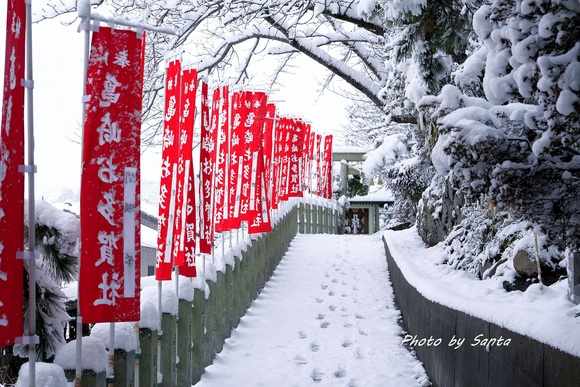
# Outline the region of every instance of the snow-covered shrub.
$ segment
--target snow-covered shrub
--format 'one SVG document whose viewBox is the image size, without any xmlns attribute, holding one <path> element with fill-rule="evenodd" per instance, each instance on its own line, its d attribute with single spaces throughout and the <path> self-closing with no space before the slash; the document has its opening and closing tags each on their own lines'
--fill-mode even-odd
<svg viewBox="0 0 580 387">
<path fill-rule="evenodd" d="M 523 251 L 530 257 L 537 257 L 536 238 L 538 242 L 538 248 L 542 269 L 542 274 L 545 282 L 551 283 L 558 279 L 563 270 L 560 264 L 564 258 L 564 252 L 557 249 L 554 243 L 540 226 L 526 220 L 516 220 L 505 212 L 496 212 L 492 204 L 483 202 L 479 202 L 463 207 L 463 220 L 455 226 L 443 242 L 443 248 L 448 258 L 447 263 L 454 268 L 470 272 L 484 279 L 492 277 L 502 277 L 504 281 L 511 284 L 518 276 L 514 268 L 513 260 L 518 252 Z"/>
<path fill-rule="evenodd" d="M 399 130 L 392 134 L 385 135 L 377 145 L 375 149 L 367 153 L 363 167 L 364 173 L 369 177 L 380 177 L 387 188 L 392 191 L 395 197 L 395 203 L 390 210 L 390 218 L 396 221 L 414 223 L 417 210 L 417 205 L 423 192 L 429 185 L 434 174 L 434 170 L 424 152 L 418 146 L 416 125 L 398 125 Z"/>
<path fill-rule="evenodd" d="M 481 49 L 476 51 L 478 62 L 457 71 L 455 81 L 465 81 L 462 71 L 473 70 L 485 60 L 485 73 L 476 76 L 483 88 L 484 98 L 473 97 L 454 85 L 446 85 L 437 97 L 425 97 L 421 104 L 432 106 L 431 117 L 436 124 L 437 141 L 432 152 L 432 160 L 439 173 L 444 175 L 452 172 L 461 182 L 461 188 L 470 197 L 485 196 L 502 210 L 509 211 L 513 217 L 541 224 L 549 239 L 561 250 L 568 248 L 575 249 L 579 246 L 580 230 L 580 85 L 580 5 L 573 1 L 509 1 L 497 0 L 481 7 L 475 15 L 473 27 L 480 40 Z"/>
<path fill-rule="evenodd" d="M 418 232 L 425 243 L 431 246 L 435 245 L 444 240 L 449 233 L 453 228 L 462 218 L 461 209 L 464 205 L 464 194 L 459 190 L 458 181 L 452 174 L 445 176 L 437 174 L 432 179 L 429 186 L 425 189 L 417 206 L 417 220 L 416 220 Z"/>
</svg>

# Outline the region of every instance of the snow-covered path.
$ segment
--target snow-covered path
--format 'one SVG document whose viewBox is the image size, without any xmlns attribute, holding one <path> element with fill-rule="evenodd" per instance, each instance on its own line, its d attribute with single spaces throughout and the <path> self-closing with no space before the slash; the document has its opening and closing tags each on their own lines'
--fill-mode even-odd
<svg viewBox="0 0 580 387">
<path fill-rule="evenodd" d="M 401 345 L 401 328 L 398 324 L 400 313 L 394 305 L 383 245 L 379 235 L 309 235 L 299 234 L 292 242 L 288 251 L 272 277 L 225 344 L 212 365 L 208 367 L 196 387 L 297 386 L 414 386 L 429 384 L 421 363 Z"/>
</svg>

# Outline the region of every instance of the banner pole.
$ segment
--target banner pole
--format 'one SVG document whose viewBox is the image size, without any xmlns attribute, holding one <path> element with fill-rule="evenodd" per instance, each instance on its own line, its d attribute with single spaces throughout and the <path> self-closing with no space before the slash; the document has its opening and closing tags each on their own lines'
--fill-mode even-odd
<svg viewBox="0 0 580 387">
<path fill-rule="evenodd" d="M 157 334 L 158 332 L 157 345 L 157 383 L 160 384 L 160 380 L 159 378 L 161 374 L 161 343 L 163 331 L 162 330 L 162 281 L 158 280 L 158 327 Z"/>
<path fill-rule="evenodd" d="M 108 368 L 107 383 L 109 387 L 113 387 L 115 380 L 114 368 L 115 338 L 115 323 L 110 323 L 109 340 Z"/>
<path fill-rule="evenodd" d="M 26 2 L 26 77 L 23 81 L 26 91 L 27 115 L 27 155 L 28 167 L 33 169 L 28 171 L 28 251 L 33 253 L 31 258 L 27 260 L 29 272 L 29 279 L 28 283 L 29 289 L 28 318 L 28 335 L 30 339 L 36 336 L 36 267 L 35 242 L 36 238 L 35 233 L 35 209 L 34 148 L 33 95 L 33 73 L 32 50 L 32 17 L 31 4 L 32 0 Z M 28 340 L 29 370 L 29 386 L 35 386 L 36 362 L 36 340 Z"/>
<path fill-rule="evenodd" d="M 85 22 L 84 35 L 83 72 L 81 107 L 82 105 L 81 128 L 81 144 L 84 144 L 84 129 L 86 118 L 86 81 L 88 70 L 88 65 L 90 49 L 90 13 L 91 11 L 90 4 L 82 4 L 78 11 L 81 18 L 81 25 Z M 82 316 L 80 304 L 80 286 L 77 286 L 77 306 L 76 329 L 76 352 L 75 375 L 75 386 L 80 387 L 82 380 Z M 81 268 L 82 260 L 79 256 L 78 262 L 79 274 Z M 82 237 L 79 237 L 79 252 L 81 249 Z M 83 154 L 84 150 L 81 145 L 81 161 L 83 158 Z M 80 231 L 81 235 L 83 231 L 81 227 Z M 82 166 L 81 168 L 81 179 L 82 177 Z"/>
<path fill-rule="evenodd" d="M 179 337 L 179 267 L 175 265 L 175 291 L 178 304 L 177 313 L 176 312 L 175 323 L 175 342 L 178 343 Z M 177 383 L 178 369 L 177 365 L 176 363 L 173 369 L 174 369 L 174 383 Z M 176 348 L 176 354 L 177 352 L 177 346 Z"/>
</svg>

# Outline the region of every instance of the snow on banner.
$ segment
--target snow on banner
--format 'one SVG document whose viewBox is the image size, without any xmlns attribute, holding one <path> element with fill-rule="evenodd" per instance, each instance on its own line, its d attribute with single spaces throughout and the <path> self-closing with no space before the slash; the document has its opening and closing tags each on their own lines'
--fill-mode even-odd
<svg viewBox="0 0 580 387">
<path fill-rule="evenodd" d="M 189 277 L 196 277 L 195 248 L 195 226 L 196 222 L 194 176 L 194 172 L 192 159 L 193 133 L 194 124 L 197 82 L 197 71 L 192 69 L 182 71 L 182 82 L 180 103 L 181 107 L 180 112 L 181 118 L 179 132 L 178 187 L 174 238 L 176 250 L 174 265 L 180 267 L 180 274 Z"/>
<path fill-rule="evenodd" d="M 142 98 L 141 35 L 129 30 L 113 30 L 107 27 L 101 27 L 93 35 L 86 82 L 88 100 L 85 120 L 81 185 L 81 269 L 79 283 L 81 289 L 79 301 L 84 323 L 138 321 L 140 312 L 140 216 L 139 205 L 141 103 Z"/>
<path fill-rule="evenodd" d="M 3 98 L 2 105 L 2 117 L 0 137 L 0 229 L 2 233 L 0 237 L 0 288 L 4 290 L 0 291 L 0 346 L 15 344 L 15 338 L 23 335 L 23 261 L 17 258 L 17 252 L 23 250 L 24 216 L 24 175 L 19 170 L 19 166 L 24 164 L 24 88 L 21 82 L 24 78 L 25 62 L 25 31 L 26 7 L 23 1 L 9 0 L 7 6 L 7 16 Z"/>
<path fill-rule="evenodd" d="M 159 207 L 158 233 L 155 280 L 171 280 L 174 256 L 174 228 L 178 172 L 179 132 L 181 85 L 181 64 L 179 60 L 173 60 L 168 63 L 165 80 L 165 98 L 164 121 L 162 144 L 162 162 L 160 182 Z"/>
</svg>

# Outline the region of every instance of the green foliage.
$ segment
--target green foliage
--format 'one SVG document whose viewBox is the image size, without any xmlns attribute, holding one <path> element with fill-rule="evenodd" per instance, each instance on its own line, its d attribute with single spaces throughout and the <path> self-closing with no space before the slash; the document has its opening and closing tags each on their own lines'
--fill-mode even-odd
<svg viewBox="0 0 580 387">
<path fill-rule="evenodd" d="M 369 190 L 369 186 L 363 183 L 361 175 L 355 174 L 357 175 L 350 175 L 347 184 L 347 190 L 346 195 L 349 199 L 355 196 L 363 196 L 367 195 Z"/>
<path fill-rule="evenodd" d="M 36 357 L 37 361 L 47 361 L 52 360 L 58 349 L 65 344 L 63 333 L 63 323 L 70 319 L 66 310 L 66 297 L 59 287 L 49 280 L 51 274 L 41 268 L 37 267 L 36 274 L 36 334 L 39 338 L 39 344 L 36 345 Z M 24 278 L 24 312 L 27 321 L 29 306 L 29 282 L 28 267 L 26 266 Z M 28 356 L 28 346 L 17 345 L 14 349 L 15 354 L 24 357 Z M 25 334 L 29 334 L 27 323 L 25 326 Z"/>
<path fill-rule="evenodd" d="M 400 221 L 414 223 L 417 211 L 417 206 L 422 195 L 429 185 L 435 173 L 435 171 L 427 159 L 416 156 L 392 166 L 385 171 L 385 181 L 386 185 L 394 194 L 396 198 L 392 216 Z"/>
<path fill-rule="evenodd" d="M 480 1 L 472 2 L 466 2 L 455 0 L 427 0 L 421 7 L 421 13 L 409 13 L 395 23 L 404 29 L 399 39 L 395 51 L 396 60 L 400 62 L 408 58 L 415 57 L 419 64 L 424 81 L 430 93 L 437 93 L 442 86 L 441 81 L 448 75 L 449 63 L 445 56 L 449 56 L 453 62 L 460 63 L 466 59 L 466 50 L 472 30 L 471 26 L 472 8 Z"/>
</svg>

